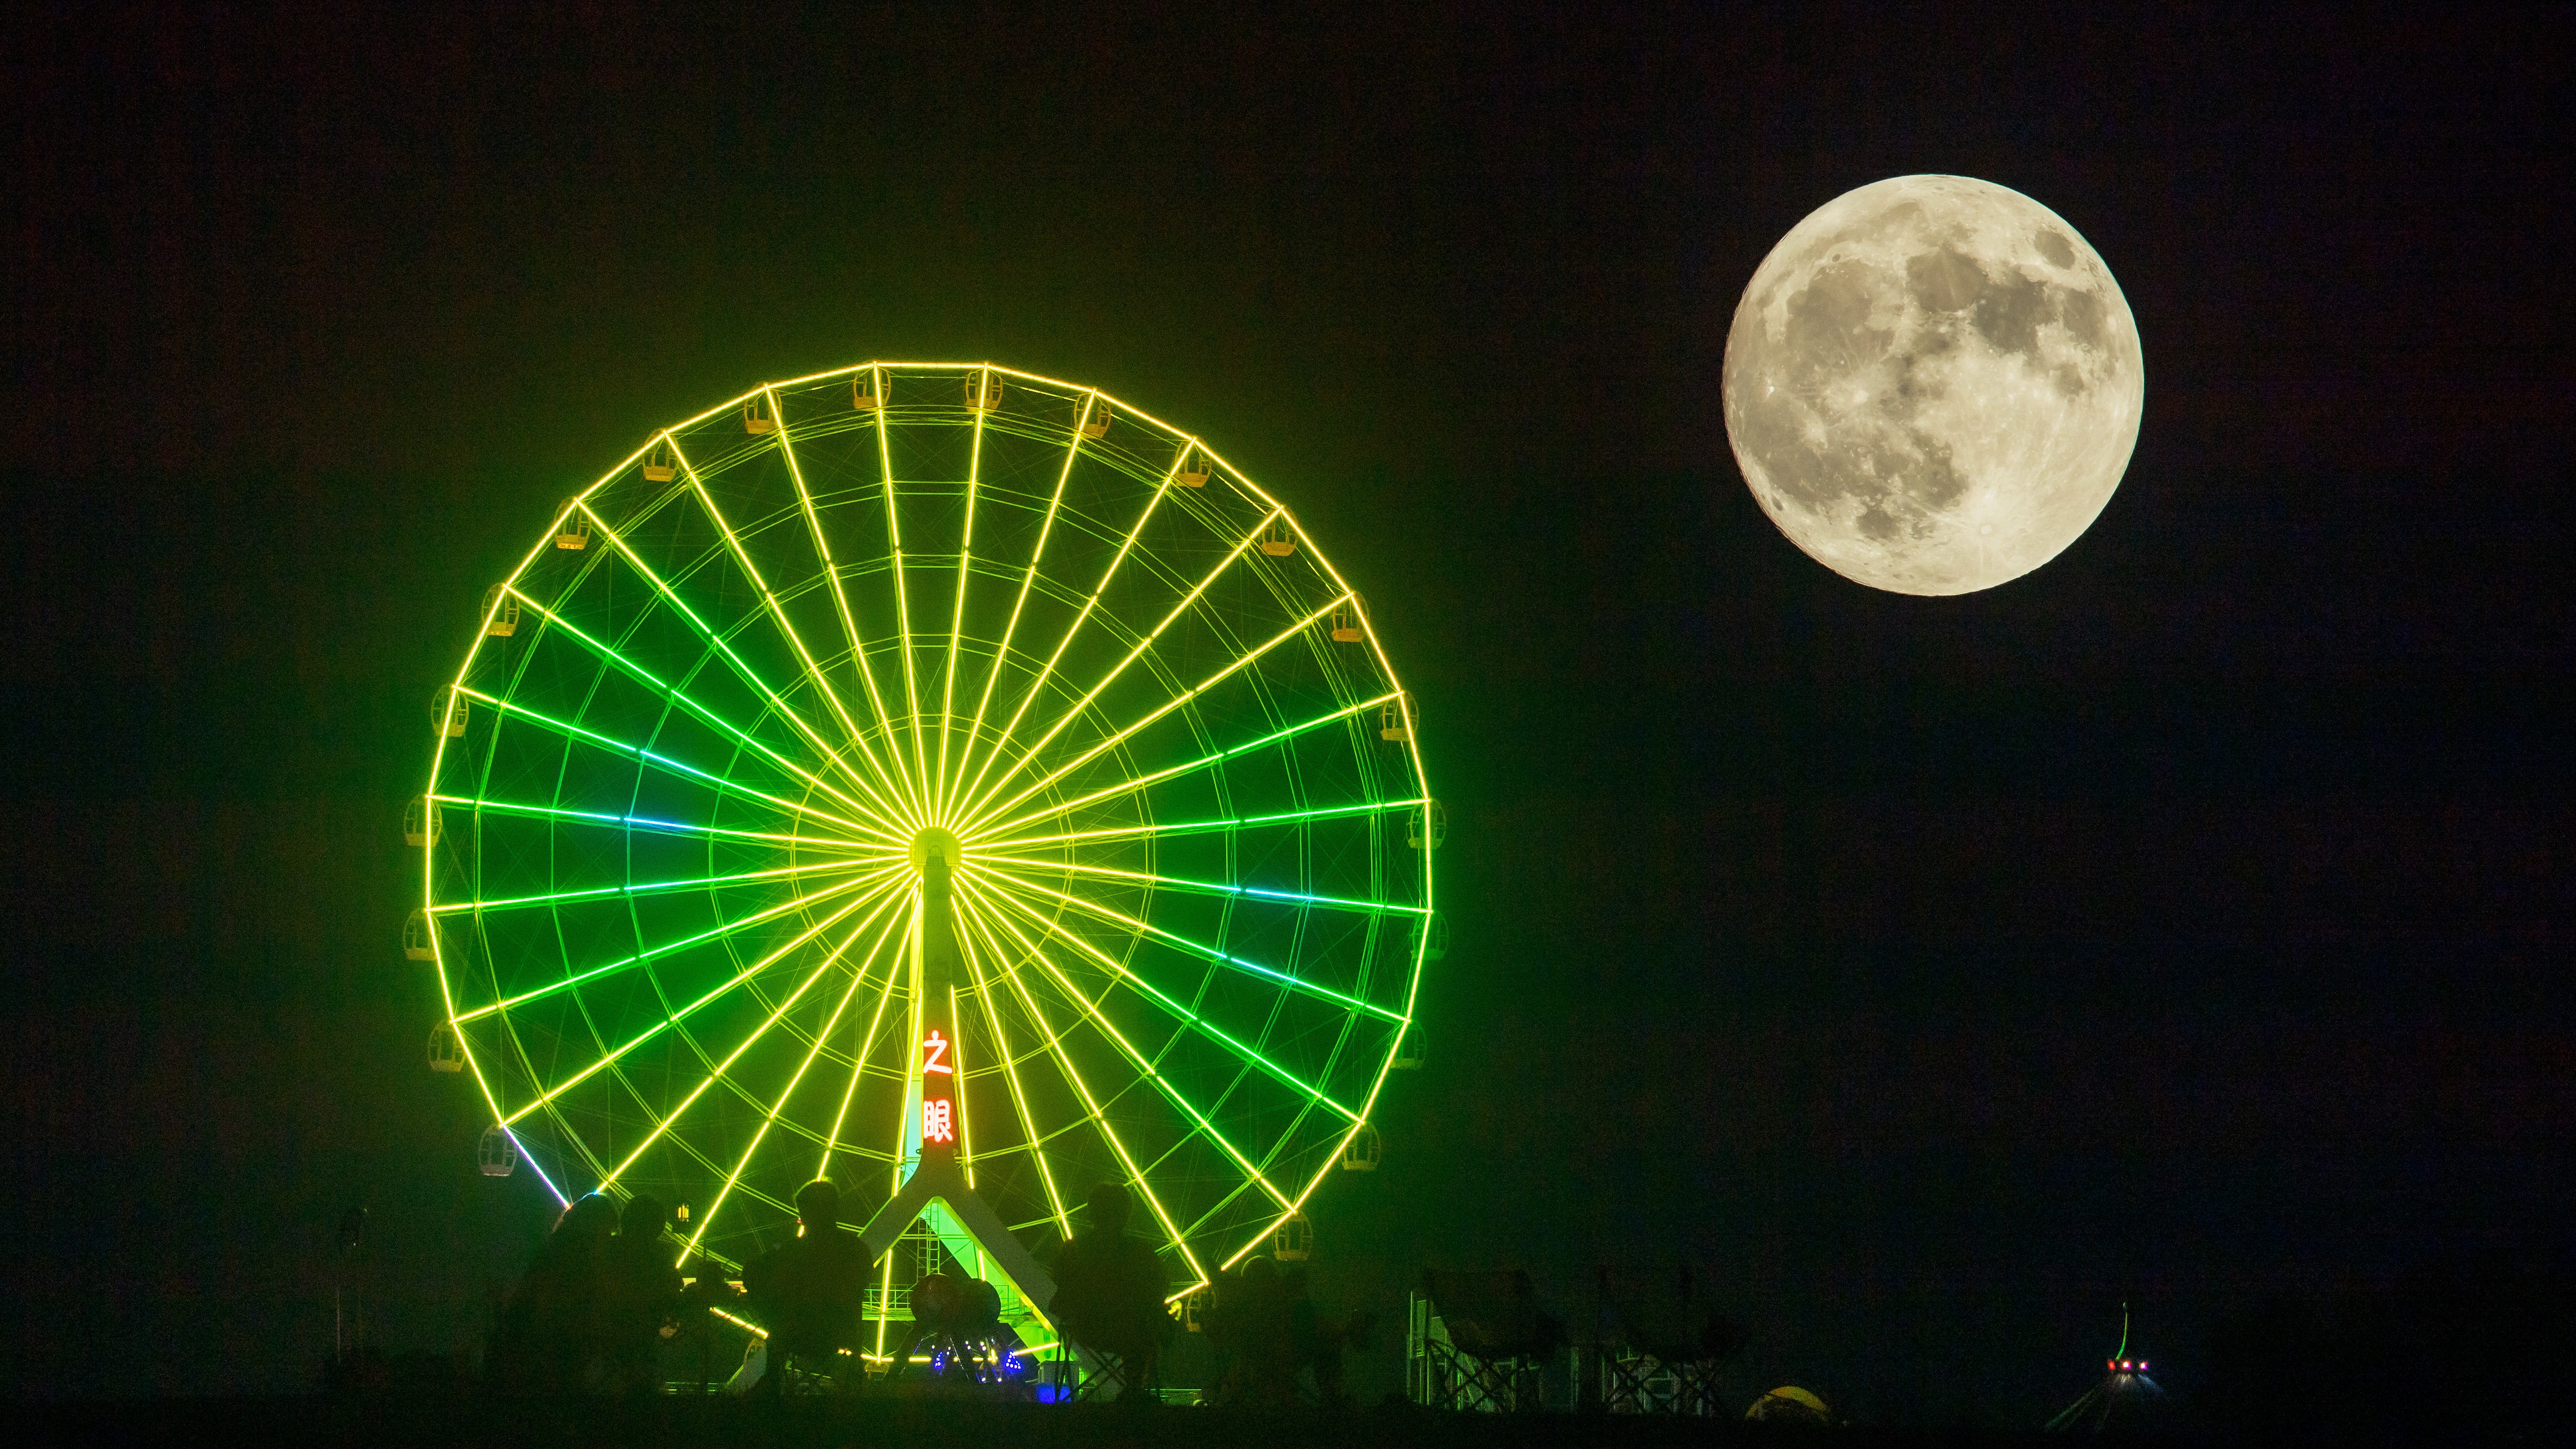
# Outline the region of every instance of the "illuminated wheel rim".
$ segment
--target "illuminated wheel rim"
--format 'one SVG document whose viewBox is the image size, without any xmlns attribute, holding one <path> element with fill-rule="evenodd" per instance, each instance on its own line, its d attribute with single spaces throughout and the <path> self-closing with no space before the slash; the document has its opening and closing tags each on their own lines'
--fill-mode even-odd
<svg viewBox="0 0 2576 1449">
<path fill-rule="evenodd" d="M 513 575 L 486 599 L 481 630 L 439 711 L 423 889 L 450 1028 L 499 1125 L 558 1196 L 591 1188 L 691 1204 L 690 1248 L 736 1264 L 791 1231 L 795 1188 L 831 1176 L 862 1217 L 905 1173 L 908 1051 L 920 1010 L 904 967 L 919 932 L 916 839 L 933 826 L 956 835 L 964 1167 L 1014 1229 L 1065 1232 L 1094 1181 L 1132 1185 L 1176 1284 L 1195 1283 L 1252 1251 L 1297 1212 L 1367 1122 L 1410 1019 L 1432 917 L 1431 850 L 1438 837 L 1406 698 L 1354 594 L 1280 504 L 1196 440 L 1094 390 L 987 366 L 876 364 L 764 387 L 665 431 L 559 512 Z"/>
</svg>

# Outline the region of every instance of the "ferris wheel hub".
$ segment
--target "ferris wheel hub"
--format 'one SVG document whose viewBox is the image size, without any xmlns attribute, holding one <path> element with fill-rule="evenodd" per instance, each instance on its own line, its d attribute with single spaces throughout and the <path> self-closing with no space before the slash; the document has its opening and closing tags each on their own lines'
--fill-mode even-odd
<svg viewBox="0 0 2576 1449">
<path fill-rule="evenodd" d="M 953 833 L 939 827 L 929 827 L 919 832 L 913 839 L 909 852 L 910 864 L 915 872 L 925 872 L 931 850 L 938 851 L 952 874 L 959 866 L 962 859 L 962 844 Z"/>
</svg>

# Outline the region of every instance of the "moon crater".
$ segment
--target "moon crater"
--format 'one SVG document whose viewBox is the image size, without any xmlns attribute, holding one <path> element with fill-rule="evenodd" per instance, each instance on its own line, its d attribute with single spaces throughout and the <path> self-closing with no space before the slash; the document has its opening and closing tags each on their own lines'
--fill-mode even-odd
<svg viewBox="0 0 2576 1449">
<path fill-rule="evenodd" d="M 1758 503 L 1797 546 L 1850 579 L 1899 593 L 1954 594 L 1991 587 L 2039 567 L 2078 537 L 2107 503 L 2134 447 L 2143 403 L 2143 356 L 2127 302 L 2098 254 L 2055 214 L 2021 194 L 1973 178 L 1914 175 L 1848 192 L 1804 219 L 1772 250 L 1747 287 L 1728 338 L 1723 393 L 1730 441 Z"/>
</svg>

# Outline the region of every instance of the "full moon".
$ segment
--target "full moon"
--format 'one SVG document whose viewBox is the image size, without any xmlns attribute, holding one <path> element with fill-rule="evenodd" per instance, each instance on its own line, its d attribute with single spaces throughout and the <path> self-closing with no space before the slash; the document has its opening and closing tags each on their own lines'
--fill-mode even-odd
<svg viewBox="0 0 2576 1449">
<path fill-rule="evenodd" d="M 2143 404 L 2143 357 L 2135 320 L 2107 265 L 2078 232 L 2046 207 L 2010 189 L 1970 177 L 1919 175 L 1887 179 L 1846 193 L 1802 219 L 1768 254 L 1743 293 L 1727 342 L 1722 390 L 1727 431 L 1742 472 L 1764 513 L 1805 553 L 1854 582 L 1909 595 L 1952 595 L 1990 588 L 2039 568 L 2079 537 L 2108 503 L 2136 444 Z"/>
</svg>

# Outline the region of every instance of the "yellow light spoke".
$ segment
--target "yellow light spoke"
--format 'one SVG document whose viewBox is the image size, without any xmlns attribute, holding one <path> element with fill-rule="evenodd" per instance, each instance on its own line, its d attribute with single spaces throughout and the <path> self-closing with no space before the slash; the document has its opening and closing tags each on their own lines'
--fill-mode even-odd
<svg viewBox="0 0 2576 1449">
<path fill-rule="evenodd" d="M 1065 459 L 1041 522 L 1041 526 L 1011 612 L 991 664 L 958 761 L 958 782 L 962 785 L 988 713 L 993 691 L 1011 651 L 1017 628 L 1053 530 L 1075 461 L 1079 457 L 1086 427 L 1100 401 L 1095 390 L 1086 396 L 1084 408 L 1067 448 Z"/>
<path fill-rule="evenodd" d="M 770 615 L 842 725 L 849 738 L 887 790 L 900 794 L 902 788 L 866 741 L 866 736 L 784 610 L 784 606 L 715 502 L 696 469 L 670 432 L 663 436 L 680 467 L 685 470 L 703 508 L 724 537 L 739 566 L 760 592 Z M 871 678 L 866 681 L 880 722 L 891 740 L 891 722 L 886 719 Z M 854 650 L 854 665 L 864 672 L 867 667 L 863 651 Z M 899 818 L 907 812 L 893 811 Z"/>
<path fill-rule="evenodd" d="M 1230 551 L 1212 568 L 1092 688 L 1066 709 L 1056 721 L 1019 755 L 1011 767 L 991 783 L 985 794 L 997 792 L 1033 761 L 1142 655 L 1233 565 L 1282 511 L 1275 507 L 1240 537 Z"/>
<path fill-rule="evenodd" d="M 877 952 L 891 935 L 891 929 L 853 971 L 850 982 L 824 1026 L 814 1034 L 813 1043 L 760 1124 L 716 1196 L 700 1217 L 679 1258 L 683 1261 L 694 1252 L 749 1165 L 769 1131 L 821 1051 L 864 982 Z M 866 929 L 863 922 L 827 960 L 835 959 Z"/>
<path fill-rule="evenodd" d="M 1176 1107 L 1250 1179 L 1257 1182 L 1283 1205 L 1288 1199 L 1179 1091 L 1106 1017 L 1041 948 L 1027 938 L 1005 917 L 1000 918 L 1005 928 L 1020 941 L 1030 958 L 1040 963 L 1066 993 L 1080 1003 L 1096 1029 L 1116 1044 L 1132 1065 L 1171 1103 Z"/>
<path fill-rule="evenodd" d="M 876 902 L 869 917 L 863 918 L 860 929 L 873 917 L 873 909 L 883 909 L 892 888 L 856 898 L 839 911 L 768 954 L 650 1028 L 502 1118 L 504 1126 L 519 1121 L 649 1041 L 670 1030 L 818 936 L 851 913 Z M 455 1022 L 460 1025 L 466 1018 L 458 1017 Z"/>
<path fill-rule="evenodd" d="M 865 860 L 840 860 L 729 874 L 574 889 L 531 896 L 474 899 L 431 906 L 428 910 L 432 916 L 496 911 L 553 904 L 557 902 L 655 894 L 706 886 L 734 884 L 816 874 L 846 873 L 879 863 Z"/>
<path fill-rule="evenodd" d="M 1301 821 L 1418 809 L 1430 803 L 1427 797 L 1418 796 L 1400 799 L 1360 802 L 1351 805 L 1173 823 L 1153 822 L 1002 840 L 977 837 L 971 844 L 976 851 L 987 852 L 1077 841 L 1093 841 L 1239 830 L 1252 827 L 1285 825 Z"/>
<path fill-rule="evenodd" d="M 865 929 L 865 920 L 837 945 L 775 1010 L 719 1063 L 674 1107 L 616 1168 L 603 1177 L 602 1189 L 617 1180 L 737 1061 L 801 1000 L 806 991 L 824 976 Z"/>
<path fill-rule="evenodd" d="M 824 1135 L 824 1148 L 815 1174 L 817 1178 L 829 1177 L 832 1157 L 837 1149 L 850 1106 L 863 1075 L 897 979 L 902 975 L 900 952 L 897 959 L 890 963 L 868 1026 L 855 1042 L 851 1078 L 829 1132 Z M 907 912 L 891 916 L 877 950 L 899 935 L 908 940 L 911 914 Z"/>
<path fill-rule="evenodd" d="M 867 811 L 872 807 L 819 777 L 698 702 L 692 695 L 669 684 L 613 647 L 598 640 L 514 586 L 509 586 L 510 594 L 599 657 L 646 684 L 702 722 L 737 741 L 813 787 L 822 790 L 854 811 Z M 876 795 L 873 807 L 891 811 L 887 801 Z M 855 782 L 860 789 L 874 795 L 864 780 Z"/>
<path fill-rule="evenodd" d="M 1172 485 L 1183 458 L 1176 458 L 1172 468 L 1165 475 L 1082 606 L 1040 671 L 1025 691 L 1008 724 L 989 751 L 973 782 L 960 796 L 980 798 L 986 772 L 1001 758 L 1004 744 L 1016 736 L 1020 724 L 1088 620 Z M 945 823 L 954 829 L 958 812 L 952 811 Z"/>
<path fill-rule="evenodd" d="M 1022 884 L 984 872 L 977 872 L 996 883 L 995 897 L 1098 963 L 1116 979 L 1130 985 L 1195 1030 L 1229 1049 L 1237 1056 L 1310 1100 L 1323 1104 L 1351 1121 L 1359 1120 L 1356 1113 L 1202 1017 L 1140 977 L 1081 936 L 1063 928 L 1051 918 L 1011 893 L 1008 888 Z"/>
<path fill-rule="evenodd" d="M 1144 1173 L 1110 1123 L 1102 1105 L 1080 1073 L 1061 1037 L 1052 1027 L 990 931 L 983 911 L 972 903 L 970 895 L 961 891 L 953 899 L 968 904 L 963 914 L 984 933 L 1031 1022 L 1037 1026 L 1065 1076 L 1085 1104 L 1089 1120 L 1112 1149 L 1128 1179 L 1144 1197 L 1169 1240 L 1197 1276 L 1204 1280 L 1208 1275 Z"/>
<path fill-rule="evenodd" d="M 908 715 L 906 728 L 912 739 L 916 788 L 926 819 L 930 817 L 932 795 L 922 737 L 922 721 L 913 648 L 903 541 L 890 455 L 890 444 L 880 408 L 880 421 L 877 429 L 883 498 L 886 512 L 891 563 L 896 595 L 899 649 L 903 667 Z"/>
<path fill-rule="evenodd" d="M 1296 637 L 1350 598 L 1345 592 L 1285 630 L 1131 724 L 1104 739 L 1048 773 L 997 806 L 985 808 L 981 797 L 970 811 L 967 822 L 959 828 L 961 835 L 973 831 L 977 820 L 1009 810 L 1031 795 L 1040 791 L 1267 655 L 1271 650 Z M 1003 781 L 982 797 L 997 793 Z"/>
<path fill-rule="evenodd" d="M 1242 745 L 1235 746 L 1107 786 L 1059 804 L 1052 804 L 1008 820 L 984 826 L 981 833 L 990 835 L 1057 818 L 1100 801 L 1135 792 L 1196 771 L 1381 706 L 1402 696 L 1400 691 L 1391 691 L 1351 704 L 1299 724 L 1280 729 Z"/>
<path fill-rule="evenodd" d="M 973 544 L 986 418 L 990 410 L 979 406 L 975 412 L 964 527 L 961 541 L 948 656 L 943 674 L 938 758 L 932 777 L 934 784 L 931 814 L 935 819 L 943 813 L 954 708 L 955 683 L 959 665 L 965 607 L 973 555 Z M 990 385 L 989 371 L 976 382 L 979 388 Z"/>
<path fill-rule="evenodd" d="M 1039 872 L 1065 871 L 1108 879 L 1135 882 L 1224 897 L 1268 901 L 1291 906 L 1313 905 L 1365 914 L 1428 915 L 1428 908 L 1416 905 L 1354 899 L 1258 887 L 1235 883 L 1212 882 L 1101 866 L 1070 860 L 1042 860 L 972 851 L 966 857 L 986 866 L 1002 869 L 1016 867 Z"/>
<path fill-rule="evenodd" d="M 889 842 L 898 842 L 903 838 L 881 828 L 746 786 L 651 750 L 539 712 L 461 684 L 455 687 L 457 693 L 570 737 L 578 737 L 660 767 L 667 772 L 696 779 L 723 793 L 744 796 L 762 801 L 790 813 L 818 820 L 857 834 L 873 835 Z"/>
<path fill-rule="evenodd" d="M 971 933 L 960 929 L 955 935 L 976 986 L 977 995 L 1008 1081 L 1012 1102 L 1028 1148 L 1037 1164 L 1048 1202 L 1063 1237 L 1072 1237 L 1069 1215 L 1042 1146 L 1042 1141 L 1025 1088 L 1018 1075 L 1016 1058 L 992 997 L 992 983 L 984 970 Z"/>
<path fill-rule="evenodd" d="M 741 658 L 731 645 L 642 559 L 613 526 L 584 500 L 577 504 L 598 535 L 607 541 L 634 570 L 681 615 L 709 645 L 725 658 L 730 668 L 827 759 L 836 760 L 856 784 L 860 780 L 823 737 Z"/>
<path fill-rule="evenodd" d="M 453 1016 L 453 1023 L 460 1025 L 568 991 L 585 983 L 691 947 L 724 938 L 837 895 L 856 890 L 862 892 L 861 901 L 871 897 L 867 889 L 895 871 L 890 866 L 775 905 L 701 933 L 647 949 L 628 957 L 579 972 L 562 980 Z"/>
</svg>

